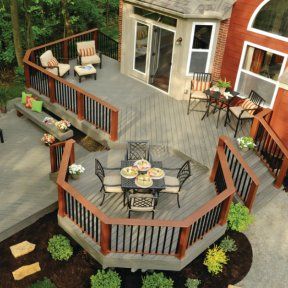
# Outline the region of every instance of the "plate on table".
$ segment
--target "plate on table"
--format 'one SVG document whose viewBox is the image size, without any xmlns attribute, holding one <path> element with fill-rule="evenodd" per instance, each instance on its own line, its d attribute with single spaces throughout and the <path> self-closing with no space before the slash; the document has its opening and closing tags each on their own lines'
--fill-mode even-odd
<svg viewBox="0 0 288 288">
<path fill-rule="evenodd" d="M 149 175 L 145 174 L 140 174 L 142 175 L 138 175 L 135 180 L 135 183 L 138 187 L 143 188 L 148 188 L 152 186 L 153 185 L 153 181 Z"/>
<path fill-rule="evenodd" d="M 152 168 L 148 170 L 148 174 L 151 178 L 152 179 L 162 179 L 165 175 L 165 173 L 162 169 L 158 168 L 154 168 L 156 167 Z"/>
<path fill-rule="evenodd" d="M 151 163 L 150 165 L 149 161 L 142 159 L 141 160 L 137 160 L 134 164 L 134 166 L 136 166 L 137 167 L 139 171 L 148 171 L 151 167 Z"/>
<path fill-rule="evenodd" d="M 128 167 L 122 168 L 120 172 L 121 176 L 123 176 L 123 177 L 128 179 L 132 179 L 138 176 L 138 169 L 136 167 L 130 166 Z"/>
</svg>

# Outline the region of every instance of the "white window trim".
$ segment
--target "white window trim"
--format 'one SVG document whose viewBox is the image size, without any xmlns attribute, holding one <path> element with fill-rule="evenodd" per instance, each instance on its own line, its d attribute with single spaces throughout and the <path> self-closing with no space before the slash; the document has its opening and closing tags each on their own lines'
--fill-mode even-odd
<svg viewBox="0 0 288 288">
<path fill-rule="evenodd" d="M 243 46 L 242 53 L 239 66 L 236 80 L 235 85 L 235 90 L 237 91 L 239 87 L 240 78 L 241 76 L 241 72 L 251 75 L 262 80 L 264 80 L 270 83 L 275 84 L 275 89 L 274 94 L 272 97 L 271 104 L 267 106 L 271 108 L 274 106 L 274 105 L 276 97 L 277 96 L 280 82 L 272 79 L 270 79 L 258 74 L 242 68 L 245 60 L 245 58 L 247 51 L 248 46 L 251 46 L 255 48 L 261 49 L 268 52 L 284 57 L 283 61 L 282 66 L 279 73 L 279 79 L 282 74 L 283 74 L 286 66 L 287 66 L 288 54 L 259 45 L 253 43 L 248 41 L 245 41 Z"/>
<path fill-rule="evenodd" d="M 134 44 L 133 61 L 133 71 L 135 71 L 143 75 L 147 75 L 147 70 L 148 54 L 148 50 L 150 43 L 150 25 L 144 22 L 137 20 L 135 21 L 134 32 Z M 145 73 L 135 68 L 136 49 L 137 33 L 137 29 L 138 23 L 139 23 L 148 27 L 147 45 L 146 58 L 145 69 Z"/>
<path fill-rule="evenodd" d="M 288 42 L 288 37 L 281 36 L 273 33 L 264 31 L 256 28 L 253 28 L 253 24 L 255 19 L 260 11 L 270 0 L 264 0 L 257 8 L 252 15 L 248 24 L 247 30 L 255 33 L 273 38 L 283 41 Z"/>
<path fill-rule="evenodd" d="M 192 30 L 189 47 L 187 66 L 186 70 L 186 74 L 187 76 L 191 76 L 194 74 L 189 72 L 192 54 L 192 52 L 208 52 L 208 55 L 205 69 L 205 73 L 208 73 L 210 70 L 211 59 L 213 48 L 214 41 L 215 37 L 216 23 L 214 22 L 194 22 L 192 26 Z M 195 29 L 197 25 L 203 25 L 201 26 L 207 25 L 212 26 L 212 30 L 210 42 L 209 47 L 208 49 L 197 49 L 193 48 L 193 44 L 195 33 Z"/>
</svg>

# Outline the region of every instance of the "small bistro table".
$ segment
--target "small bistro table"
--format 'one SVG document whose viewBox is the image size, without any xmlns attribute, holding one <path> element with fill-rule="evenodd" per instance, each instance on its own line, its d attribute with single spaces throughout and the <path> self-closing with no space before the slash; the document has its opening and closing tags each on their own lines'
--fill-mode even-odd
<svg viewBox="0 0 288 288">
<path fill-rule="evenodd" d="M 229 91 L 232 96 L 227 98 L 219 92 L 213 91 L 209 89 L 207 90 L 205 90 L 204 93 L 209 97 L 209 101 L 207 107 L 207 109 L 201 120 L 205 119 L 204 118 L 209 116 L 210 111 L 210 107 L 214 107 L 213 112 L 213 114 L 217 112 L 218 109 L 218 114 L 216 127 L 218 128 L 218 125 L 221 111 L 226 109 L 227 111 L 229 108 L 231 103 L 235 98 L 235 97 L 239 95 L 239 93 L 235 91 L 231 90 Z"/>
<path fill-rule="evenodd" d="M 126 178 L 121 175 L 121 187 L 125 194 L 125 198 L 128 192 L 131 191 L 136 191 L 142 193 L 151 193 L 148 191 L 151 191 L 154 196 L 158 198 L 158 192 L 166 188 L 165 184 L 164 177 L 160 179 L 153 179 L 153 185 L 149 187 L 145 188 L 140 187 L 136 185 L 135 180 L 135 178 L 130 179 Z M 134 161 L 128 160 L 125 160 L 121 161 L 121 169 L 130 166 L 134 166 L 132 165 L 136 162 Z M 150 161 L 151 167 L 162 168 L 162 161 Z M 139 172 L 142 173 L 146 173 L 144 172 Z M 157 204 L 157 200 L 156 198 L 156 202 Z"/>
</svg>

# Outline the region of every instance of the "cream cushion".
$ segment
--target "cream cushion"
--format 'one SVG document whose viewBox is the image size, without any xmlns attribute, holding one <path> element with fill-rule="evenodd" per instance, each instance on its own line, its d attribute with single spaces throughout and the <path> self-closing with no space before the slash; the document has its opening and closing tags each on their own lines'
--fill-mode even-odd
<svg viewBox="0 0 288 288">
<path fill-rule="evenodd" d="M 95 66 L 94 68 L 93 65 L 89 64 L 90 65 L 85 65 L 90 67 L 89 71 L 88 69 L 83 69 L 82 66 L 78 66 L 78 65 L 74 67 L 74 69 L 80 77 L 81 76 L 95 74 L 96 72 Z"/>
<path fill-rule="evenodd" d="M 206 94 L 204 92 L 200 91 L 193 91 L 191 97 L 196 99 L 203 100 L 208 100 L 208 98 Z"/>
<path fill-rule="evenodd" d="M 99 64 L 101 62 L 100 57 L 96 54 L 95 54 L 91 56 L 85 56 L 81 57 L 81 63 L 82 65 L 91 64 Z"/>
<path fill-rule="evenodd" d="M 47 50 L 47 51 L 43 53 L 40 57 L 40 61 L 42 66 L 45 67 L 49 66 L 48 65 L 48 62 L 53 58 L 54 58 L 53 54 L 51 50 Z"/>
<path fill-rule="evenodd" d="M 80 56 L 80 49 L 93 48 L 95 49 L 95 41 L 93 40 L 89 41 L 85 41 L 79 42 L 76 43 L 77 48 L 77 52 Z"/>
<path fill-rule="evenodd" d="M 121 186 L 121 176 L 119 175 L 109 175 L 104 177 L 104 181 L 103 181 L 105 192 L 112 193 L 121 193 L 123 192 Z"/>
<path fill-rule="evenodd" d="M 244 109 L 240 106 L 234 106 L 229 108 L 232 113 L 238 118 L 239 118 L 240 114 L 243 110 Z M 246 111 L 245 110 L 241 116 L 241 119 L 251 119 L 255 117 Z"/>
<path fill-rule="evenodd" d="M 179 188 L 180 184 L 179 183 L 179 179 L 175 177 L 167 176 L 166 175 L 164 179 L 166 187 L 163 191 L 162 189 L 161 192 L 172 193 L 177 193 L 179 192 Z"/>
<path fill-rule="evenodd" d="M 70 65 L 68 64 L 60 63 L 58 64 L 59 70 L 59 76 L 61 77 L 70 70 Z M 56 68 L 46 68 L 46 70 L 56 75 L 58 75 L 58 69 Z"/>
</svg>

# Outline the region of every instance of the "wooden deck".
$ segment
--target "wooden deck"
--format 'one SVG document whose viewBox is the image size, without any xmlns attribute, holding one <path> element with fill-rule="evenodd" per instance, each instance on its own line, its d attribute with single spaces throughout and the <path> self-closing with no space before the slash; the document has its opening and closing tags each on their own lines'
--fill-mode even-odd
<svg viewBox="0 0 288 288">
<path fill-rule="evenodd" d="M 112 104 L 120 109 L 119 116 L 119 143 L 124 143 L 128 140 L 148 139 L 154 144 L 169 146 L 174 148 L 184 153 L 193 159 L 209 167 L 212 166 L 215 150 L 219 136 L 224 135 L 232 137 L 234 131 L 229 127 L 224 127 L 224 121 L 225 113 L 221 112 L 218 130 L 216 127 L 217 113 L 208 117 L 201 121 L 201 119 L 204 113 L 198 112 L 192 112 L 187 116 L 187 109 L 188 101 L 178 101 L 160 92 L 154 88 L 141 82 L 120 73 L 120 66 L 118 62 L 108 57 L 103 57 L 103 69 L 97 69 L 97 81 L 88 78 L 79 83 L 77 78 L 73 77 L 73 72 L 65 79 L 74 84 Z M 243 131 L 239 131 L 239 136 L 249 133 L 249 128 L 247 124 Z M 76 61 L 70 61 L 72 71 Z"/>
<path fill-rule="evenodd" d="M 175 195 L 167 194 L 160 194 L 156 208 L 155 219 L 168 220 L 180 220 L 185 218 L 206 203 L 216 195 L 214 186 L 209 181 L 209 171 L 206 167 L 195 161 L 191 160 L 192 175 L 183 186 L 183 190 L 180 197 L 181 208 L 178 208 Z M 102 193 L 99 192 L 101 187 L 99 179 L 95 174 L 95 157 L 102 163 L 104 167 L 120 167 L 120 161 L 124 159 L 126 150 L 123 148 L 102 152 L 92 153 L 76 161 L 85 167 L 86 171 L 78 180 L 69 180 L 70 183 L 87 199 L 103 211 L 107 215 L 116 218 L 128 218 L 128 212 L 127 206 L 123 207 L 123 195 L 112 194 L 107 196 L 103 205 L 99 206 L 102 199 Z M 174 150 L 161 146 L 153 146 L 151 152 L 153 160 L 163 160 L 163 167 L 173 168 L 180 167 L 189 158 Z M 144 218 L 151 219 L 151 213 L 133 213 L 132 218 Z M 176 176 L 177 171 L 170 171 L 166 174 Z M 119 171 L 109 171 L 108 173 L 119 173 Z"/>
</svg>

